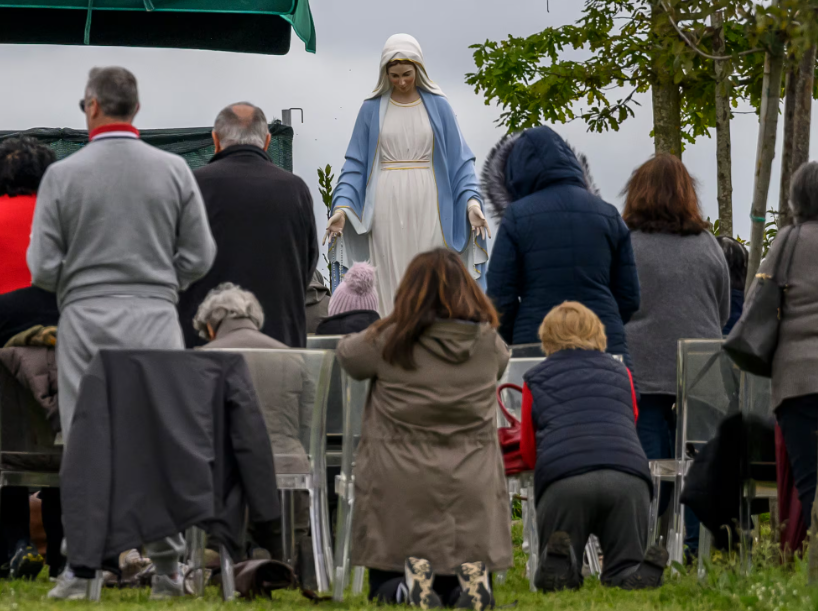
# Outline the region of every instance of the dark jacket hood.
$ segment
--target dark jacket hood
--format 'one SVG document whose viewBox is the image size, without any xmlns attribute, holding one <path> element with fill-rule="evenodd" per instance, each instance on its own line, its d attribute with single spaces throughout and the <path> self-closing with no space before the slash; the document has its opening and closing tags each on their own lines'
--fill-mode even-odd
<svg viewBox="0 0 818 611">
<path fill-rule="evenodd" d="M 506 136 L 494 147 L 487 158 L 481 175 L 483 191 L 496 218 L 501 218 L 507 206 L 513 202 L 550 186 L 572 184 L 586 189 L 595 195 L 600 194 L 592 179 L 586 157 L 578 153 L 553 130 L 545 125 Z"/>
<path fill-rule="evenodd" d="M 430 353 L 446 362 L 458 364 L 468 361 L 471 357 L 482 332 L 482 325 L 467 321 L 456 321 L 442 320 L 434 323 L 424 331 L 419 340 L 419 344 Z"/>
</svg>

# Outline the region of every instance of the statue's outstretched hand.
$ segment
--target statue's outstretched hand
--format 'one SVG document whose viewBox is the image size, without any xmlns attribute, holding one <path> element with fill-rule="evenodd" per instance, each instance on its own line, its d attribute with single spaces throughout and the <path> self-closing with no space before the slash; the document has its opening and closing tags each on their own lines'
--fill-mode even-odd
<svg viewBox="0 0 818 611">
<path fill-rule="evenodd" d="M 329 218 L 322 245 L 327 243 L 327 239 L 334 238 L 342 235 L 345 224 L 346 215 L 342 210 L 338 210 Z"/>
<path fill-rule="evenodd" d="M 473 232 L 479 233 L 482 238 L 491 237 L 490 228 L 477 200 L 471 200 L 468 209 L 468 216 Z"/>
</svg>

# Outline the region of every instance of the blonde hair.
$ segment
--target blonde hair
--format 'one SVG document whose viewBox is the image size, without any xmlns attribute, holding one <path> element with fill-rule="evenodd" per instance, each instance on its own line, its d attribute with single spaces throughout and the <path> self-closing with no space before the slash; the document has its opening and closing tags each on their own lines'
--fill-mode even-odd
<svg viewBox="0 0 818 611">
<path fill-rule="evenodd" d="M 596 314 L 583 305 L 577 302 L 565 302 L 550 311 L 544 319 L 539 331 L 539 335 L 545 355 L 550 355 L 562 350 L 593 350 L 605 352 L 607 348 L 607 339 L 604 326 Z"/>
</svg>

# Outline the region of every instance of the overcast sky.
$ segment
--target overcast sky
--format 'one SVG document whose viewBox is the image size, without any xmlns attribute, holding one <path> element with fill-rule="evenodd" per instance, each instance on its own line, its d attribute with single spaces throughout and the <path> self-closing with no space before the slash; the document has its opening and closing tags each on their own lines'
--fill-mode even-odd
<svg viewBox="0 0 818 611">
<path fill-rule="evenodd" d="M 515 0 L 501 4 L 487 0 L 419 0 L 409 3 L 386 0 L 310 0 L 317 28 L 318 54 L 308 54 L 294 35 L 290 54 L 277 57 L 199 51 L 94 47 L 24 46 L 0 45 L 0 81 L 5 87 L 0 99 L 0 129 L 43 127 L 85 128 L 78 106 L 89 68 L 101 65 L 122 65 L 133 71 L 139 80 L 142 109 L 135 122 L 140 129 L 209 126 L 220 109 L 233 101 L 248 100 L 262 107 L 270 118 L 279 117 L 283 108 L 303 107 L 305 124 L 295 124 L 294 169 L 311 187 L 321 228 L 326 224 L 317 188 L 317 168 L 331 163 L 338 174 L 359 106 L 375 86 L 382 43 L 392 34 L 404 31 L 415 36 L 423 47 L 428 72 L 449 97 L 466 139 L 477 156 L 478 172 L 489 149 L 504 132 L 494 124 L 501 111 L 488 105 L 464 83 L 464 75 L 474 69 L 469 45 L 510 35 L 527 35 L 546 27 L 572 22 L 578 17 L 583 3 L 578 0 L 550 0 L 550 13 L 544 0 Z M 635 118 L 627 121 L 619 132 L 589 133 L 581 122 L 552 126 L 589 157 L 592 172 L 604 198 L 622 208 L 619 193 L 633 169 L 652 154 L 650 98 L 645 96 Z M 741 237 L 749 237 L 749 210 L 752 194 L 758 118 L 754 115 L 738 115 L 732 126 L 735 226 Z M 700 182 L 700 197 L 706 215 L 716 218 L 715 136 L 687 149 L 683 159 Z M 778 162 L 776 158 L 768 208 L 778 206 Z"/>
</svg>

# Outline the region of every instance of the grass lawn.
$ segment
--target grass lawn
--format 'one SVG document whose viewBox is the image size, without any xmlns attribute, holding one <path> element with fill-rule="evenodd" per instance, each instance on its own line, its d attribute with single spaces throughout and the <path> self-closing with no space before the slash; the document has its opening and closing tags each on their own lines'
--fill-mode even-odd
<svg viewBox="0 0 818 611">
<path fill-rule="evenodd" d="M 696 611 L 701 610 L 818 611 L 818 588 L 808 588 L 806 584 L 806 564 L 800 561 L 791 569 L 782 569 L 776 564 L 777 553 L 770 543 L 763 542 L 756 554 L 754 571 L 747 577 L 738 577 L 735 560 L 717 557 L 706 579 L 700 583 L 693 570 L 678 577 L 666 577 L 666 584 L 659 590 L 640 592 L 627 592 L 602 587 L 596 579 L 588 579 L 581 591 L 546 595 L 529 592 L 524 567 L 525 559 L 520 548 L 520 526 L 515 524 L 515 542 L 517 549 L 514 569 L 509 572 L 507 583 L 496 587 L 497 606 L 525 610 L 531 609 L 599 611 L 603 610 L 644 611 L 656 609 Z M 148 590 L 105 590 L 100 605 L 83 602 L 48 601 L 45 597 L 51 585 L 45 578 L 45 571 L 38 582 L 0 582 L 0 611 L 38 611 L 68 609 L 113 609 L 127 611 L 148 605 L 155 608 L 172 608 L 181 611 L 221 610 L 225 607 L 216 588 L 209 588 L 205 600 L 183 599 L 168 602 L 148 603 Z M 250 610 L 275 608 L 284 610 L 317 608 L 329 610 L 375 608 L 362 597 L 349 598 L 343 603 L 325 602 L 315 606 L 295 592 L 284 591 L 275 593 L 273 600 L 229 603 L 232 607 Z"/>
</svg>

